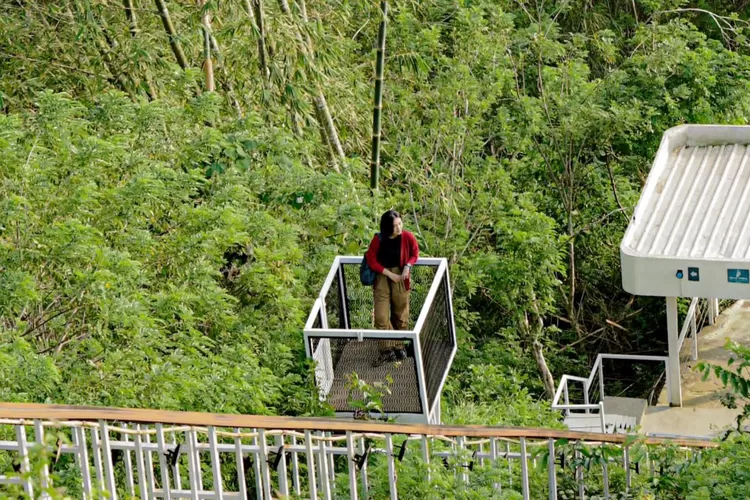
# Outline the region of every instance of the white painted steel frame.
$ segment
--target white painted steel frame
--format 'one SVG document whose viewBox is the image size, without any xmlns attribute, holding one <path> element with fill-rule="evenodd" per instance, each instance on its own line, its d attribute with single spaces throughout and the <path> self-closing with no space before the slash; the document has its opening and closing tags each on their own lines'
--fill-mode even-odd
<svg viewBox="0 0 750 500">
<path fill-rule="evenodd" d="M 452 296 L 447 262 L 446 258 L 419 258 L 415 265 L 437 267 L 435 274 L 413 330 L 340 329 L 328 327 L 325 305 L 325 298 L 336 277 L 342 275 L 338 272 L 343 264 L 360 264 L 364 257 L 350 256 L 336 256 L 318 296 L 314 302 L 303 331 L 306 356 L 313 359 L 313 354 L 310 349 L 310 338 L 351 338 L 360 341 L 367 339 L 412 340 L 414 347 L 421 406 L 423 410 L 421 414 L 407 413 L 397 413 L 391 415 L 399 417 L 399 421 L 410 422 L 440 423 L 440 396 L 457 351 L 457 338 L 452 303 Z M 450 335 L 453 347 L 448 359 L 447 368 L 442 375 L 435 400 L 428 404 L 427 399 L 427 387 L 419 335 L 425 323 L 431 306 L 443 280 L 445 280 L 447 298 L 446 305 L 448 310 Z M 336 412 L 336 416 L 349 418 L 353 417 L 353 412 Z M 314 328 L 313 325 L 319 316 L 321 321 L 321 328 Z M 416 419 L 414 415 L 422 415 Z M 346 311 L 343 317 L 347 317 Z"/>
</svg>

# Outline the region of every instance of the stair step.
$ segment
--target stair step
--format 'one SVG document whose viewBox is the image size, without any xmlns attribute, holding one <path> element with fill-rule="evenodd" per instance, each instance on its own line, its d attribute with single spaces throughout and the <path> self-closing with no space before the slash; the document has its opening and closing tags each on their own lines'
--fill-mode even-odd
<svg viewBox="0 0 750 500">
<path fill-rule="evenodd" d="M 601 425 L 601 419 L 599 414 L 573 413 L 565 417 L 564 422 L 571 431 L 588 432 L 602 432 Z M 624 433 L 633 432 L 637 425 L 636 418 L 628 415 L 608 414 L 605 411 L 605 433 Z"/>
</svg>

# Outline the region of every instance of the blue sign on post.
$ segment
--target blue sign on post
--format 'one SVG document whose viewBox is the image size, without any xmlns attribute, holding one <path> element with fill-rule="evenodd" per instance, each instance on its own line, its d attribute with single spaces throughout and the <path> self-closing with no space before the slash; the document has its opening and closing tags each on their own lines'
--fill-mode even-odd
<svg viewBox="0 0 750 500">
<path fill-rule="evenodd" d="M 750 270 L 746 269 L 727 269 L 728 281 L 729 283 L 733 283 L 750 284 Z"/>
</svg>

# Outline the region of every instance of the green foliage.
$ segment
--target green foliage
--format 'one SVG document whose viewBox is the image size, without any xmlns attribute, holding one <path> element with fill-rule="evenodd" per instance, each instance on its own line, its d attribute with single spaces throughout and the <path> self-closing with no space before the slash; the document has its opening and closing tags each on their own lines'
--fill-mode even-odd
<svg viewBox="0 0 750 500">
<path fill-rule="evenodd" d="M 385 64 L 381 192 L 373 198 L 367 188 L 374 47 L 380 14 L 377 3 L 307 1 L 307 21 L 296 4 L 290 17 L 265 1 L 266 73 L 260 66 L 257 23 L 238 2 L 211 3 L 219 91 L 202 94 L 200 10 L 196 4 L 170 2 L 170 11 L 190 68 L 177 67 L 158 16 L 139 1 L 135 33 L 119 2 L 3 2 L 0 11 L 0 399 L 233 412 L 320 415 L 331 412 L 319 399 L 299 333 L 334 255 L 362 253 L 383 209 L 396 207 L 419 240 L 422 255 L 448 257 L 460 348 L 442 400 L 445 422 L 559 427 L 559 416 L 541 399 L 545 388 L 531 351 L 542 352 L 554 378 L 564 372 L 584 374 L 597 352 L 662 352 L 663 307 L 652 299 L 630 297 L 621 290 L 618 245 L 664 129 L 682 123 L 748 123 L 750 108 L 747 26 L 735 3 L 553 1 L 536 4 L 499 0 L 391 2 Z M 323 89 L 347 159 L 334 161 L 313 98 Z M 715 372 L 742 397 L 750 386 L 739 371 Z M 473 494 L 446 474 L 446 489 L 458 497 Z M 647 372 L 628 374 L 641 385 L 651 385 Z"/>
</svg>

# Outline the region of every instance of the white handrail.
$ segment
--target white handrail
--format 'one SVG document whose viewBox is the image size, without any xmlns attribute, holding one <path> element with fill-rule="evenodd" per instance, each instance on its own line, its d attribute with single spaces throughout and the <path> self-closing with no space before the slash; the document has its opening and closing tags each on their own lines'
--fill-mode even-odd
<svg viewBox="0 0 750 500">
<path fill-rule="evenodd" d="M 600 409 L 603 418 L 603 403 L 605 395 L 604 384 L 603 359 L 615 359 L 635 361 L 659 361 L 665 363 L 665 369 L 668 362 L 668 356 L 637 355 L 600 353 L 597 357 L 587 378 L 568 375 L 563 375 L 560 381 L 551 406 L 555 409 L 565 410 L 566 415 L 570 415 L 570 410 L 586 410 L 586 414 L 592 409 Z M 689 330 L 693 337 L 693 357 L 697 358 L 697 328 L 696 313 L 698 309 L 700 298 L 692 299 L 678 338 L 680 348 L 681 348 Z M 584 404 L 570 404 L 568 400 L 568 381 L 580 382 L 584 384 Z M 590 404 L 590 393 L 597 375 L 599 376 L 598 384 L 600 391 L 598 404 Z M 564 404 L 560 404 L 560 398 L 565 393 L 566 400 Z M 667 370 L 667 375 L 667 385 L 672 384 Z"/>
</svg>

